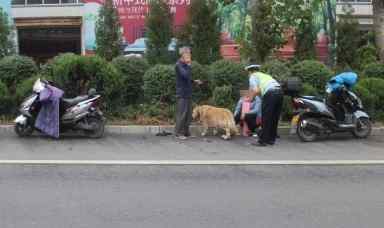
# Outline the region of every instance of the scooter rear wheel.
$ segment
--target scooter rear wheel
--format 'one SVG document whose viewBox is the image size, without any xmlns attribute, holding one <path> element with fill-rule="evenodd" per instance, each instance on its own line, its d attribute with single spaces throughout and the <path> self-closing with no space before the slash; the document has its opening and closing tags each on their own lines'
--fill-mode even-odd
<svg viewBox="0 0 384 228">
<path fill-rule="evenodd" d="M 299 120 L 297 127 L 297 134 L 301 141 L 306 142 L 312 142 L 316 140 L 318 136 L 318 133 L 308 128 L 308 126 L 307 122 L 312 120 L 314 119 L 308 118 L 301 118 L 303 119 Z"/>
<path fill-rule="evenodd" d="M 105 124 L 103 120 L 99 118 L 93 117 L 89 117 L 87 120 L 88 124 L 92 126 L 94 126 L 94 130 L 86 130 L 84 131 L 85 135 L 91 138 L 101 138 L 104 136 Z"/>
</svg>

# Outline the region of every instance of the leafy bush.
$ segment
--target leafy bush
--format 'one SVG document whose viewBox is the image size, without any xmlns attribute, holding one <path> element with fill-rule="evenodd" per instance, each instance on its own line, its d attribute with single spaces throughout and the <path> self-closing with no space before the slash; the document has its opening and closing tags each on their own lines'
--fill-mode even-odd
<svg viewBox="0 0 384 228">
<path fill-rule="evenodd" d="M 143 87 L 145 100 L 151 103 L 156 103 L 160 102 L 164 103 L 174 103 L 175 101 L 176 82 L 176 78 L 174 66 L 168 65 L 156 65 L 150 69 L 146 72 L 143 79 L 144 81 L 144 85 Z"/>
<path fill-rule="evenodd" d="M 248 87 L 248 80 L 247 73 L 244 69 L 244 65 L 230 61 L 226 60 L 220 60 L 210 65 L 210 72 L 212 79 L 211 87 L 213 91 L 218 87 L 227 86 L 231 86 L 232 90 L 232 99 L 235 100 L 239 98 L 239 91 L 244 87 Z"/>
<path fill-rule="evenodd" d="M 90 88 L 95 88 L 103 97 L 106 103 L 107 112 L 111 112 L 121 104 L 121 82 L 120 75 L 113 65 L 107 62 L 102 58 L 95 56 L 90 57 L 71 54 L 62 54 L 55 58 L 49 65 L 47 72 L 53 81 L 57 83 L 59 87 L 63 89 L 66 97 L 72 97 L 87 93 Z"/>
<path fill-rule="evenodd" d="M 378 52 L 374 45 L 365 45 L 367 46 L 360 47 L 358 50 L 358 64 L 360 69 L 366 68 L 365 67 L 365 66 L 372 63 L 376 63 L 378 59 Z"/>
<path fill-rule="evenodd" d="M 325 65 L 317 61 L 310 60 L 306 60 L 298 63 L 292 66 L 292 75 L 298 77 L 302 79 L 304 83 L 307 83 L 315 88 L 321 94 L 323 94 L 325 90 L 325 86 L 328 79 L 331 77 L 332 73 Z"/>
<path fill-rule="evenodd" d="M 384 111 L 384 79 L 374 78 L 368 78 L 360 81 L 358 85 L 362 87 L 367 90 L 365 92 L 361 87 L 359 92 L 360 92 L 363 97 L 368 104 L 369 106 L 370 99 L 374 98 L 373 99 L 373 107 L 368 107 L 368 111 L 371 111 L 371 115 L 372 113 L 374 117 L 383 117 L 381 116 Z"/>
<path fill-rule="evenodd" d="M 11 103 L 10 95 L 6 85 L 0 81 L 0 115 L 7 114 L 9 114 L 9 109 L 8 111 L 9 106 Z"/>
<path fill-rule="evenodd" d="M 279 81 L 281 81 L 290 77 L 291 77 L 292 74 L 290 69 L 287 64 L 279 60 L 275 59 L 269 61 L 262 65 L 261 70 L 263 72 L 269 74 L 274 78 Z"/>
<path fill-rule="evenodd" d="M 33 90 L 33 86 L 36 80 L 39 78 L 49 80 L 51 79 L 49 77 L 39 74 L 35 76 L 34 76 L 22 81 L 22 82 L 17 85 L 17 87 L 15 95 L 15 99 L 17 104 L 20 104 L 27 96 L 31 95 Z"/>
<path fill-rule="evenodd" d="M 198 85 L 194 84 L 193 86 L 193 90 L 192 97 L 194 102 L 199 103 L 207 101 L 211 96 L 212 92 L 211 87 L 211 82 L 210 78 L 209 69 L 207 66 L 202 65 L 197 62 L 193 62 L 192 65 L 192 78 L 195 80 L 199 79 L 200 80 L 204 82 L 204 84 L 202 85 Z"/>
<path fill-rule="evenodd" d="M 232 110 L 234 102 L 233 98 L 232 97 L 232 90 L 231 86 L 222 86 L 220 87 L 216 87 L 213 92 L 212 102 L 216 107 L 227 108 L 231 110 Z"/>
<path fill-rule="evenodd" d="M 119 72 L 121 76 L 122 82 L 122 91 L 121 89 L 122 96 L 122 100 L 125 105 L 135 104 L 142 100 L 143 96 L 143 77 L 145 73 L 149 68 L 149 64 L 145 59 L 141 58 L 134 58 L 136 57 L 129 58 L 121 56 L 116 58 L 111 62 L 114 66 Z"/>
<path fill-rule="evenodd" d="M 378 63 L 373 63 L 366 65 L 363 70 L 363 73 L 364 77 L 371 78 L 379 78 L 384 79 L 384 64 Z"/>
<path fill-rule="evenodd" d="M 3 82 L 8 88 L 9 92 L 12 94 L 15 92 L 17 84 L 23 80 L 28 78 L 32 76 L 37 73 L 37 67 L 34 61 L 30 57 L 20 56 L 15 55 L 13 56 L 4 57 L 4 58 L 0 60 L 0 78 Z"/>
<path fill-rule="evenodd" d="M 375 99 L 376 99 L 375 95 L 369 92 L 369 90 L 362 85 L 360 84 L 358 84 L 354 89 L 354 91 L 359 97 L 362 101 L 364 109 L 372 116 L 370 117 L 374 117 L 375 113 Z"/>
<path fill-rule="evenodd" d="M 314 87 L 307 83 L 305 83 L 303 84 L 302 93 L 301 91 L 302 95 L 309 96 L 317 96 L 319 95 L 317 91 Z"/>
</svg>

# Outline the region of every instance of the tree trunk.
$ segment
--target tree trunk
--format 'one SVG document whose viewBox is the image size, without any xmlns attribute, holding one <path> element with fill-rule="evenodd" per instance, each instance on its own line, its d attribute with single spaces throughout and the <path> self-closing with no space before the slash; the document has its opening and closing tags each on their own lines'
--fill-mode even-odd
<svg viewBox="0 0 384 228">
<path fill-rule="evenodd" d="M 384 0 L 373 0 L 374 23 L 375 32 L 376 36 L 376 44 L 379 49 L 380 53 L 380 58 L 383 63 L 384 61 Z"/>
</svg>

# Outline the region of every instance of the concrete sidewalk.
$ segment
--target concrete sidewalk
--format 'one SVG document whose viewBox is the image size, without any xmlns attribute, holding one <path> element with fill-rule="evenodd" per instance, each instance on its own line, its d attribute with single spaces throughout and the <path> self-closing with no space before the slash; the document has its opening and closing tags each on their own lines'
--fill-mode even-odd
<svg viewBox="0 0 384 228">
<path fill-rule="evenodd" d="M 110 125 L 106 125 L 106 134 L 114 134 L 125 135 L 129 134 L 138 135 L 155 135 L 164 131 L 166 132 L 173 133 L 174 131 L 174 126 L 170 125 L 154 126 L 130 125 L 126 126 Z M 5 133 L 14 133 L 13 125 L 0 125 L 0 132 Z M 194 125 L 190 127 L 192 135 L 196 136 L 200 136 L 203 127 Z M 374 128 L 372 132 L 372 136 L 384 136 L 384 127 L 380 127 L 378 128 Z M 282 127 L 279 127 L 279 135 L 289 135 L 290 127 L 286 126 Z"/>
<path fill-rule="evenodd" d="M 364 140 L 357 140 L 349 134 L 333 136 L 329 139 L 322 139 L 313 143 L 302 143 L 296 136 L 282 135 L 275 146 L 262 148 L 251 145 L 252 142 L 257 142 L 255 138 L 236 137 L 232 140 L 226 142 L 218 137 L 200 137 L 192 138 L 186 141 L 181 141 L 172 136 L 162 137 L 157 137 L 150 134 L 133 134 L 107 133 L 103 139 L 92 139 L 75 136 L 64 136 L 58 140 L 36 135 L 21 139 L 8 129 L 7 132 L 0 132 L 0 163 L 4 164 L 11 161 L 44 161 L 48 164 L 58 164 L 62 161 L 84 164 L 96 163 L 101 164 L 129 165 L 168 164 L 180 165 L 185 164 L 250 164 L 257 163 L 264 164 L 300 164 L 304 161 L 310 164 L 322 162 L 326 164 L 374 164 L 384 164 L 384 137 L 380 134 Z"/>
</svg>

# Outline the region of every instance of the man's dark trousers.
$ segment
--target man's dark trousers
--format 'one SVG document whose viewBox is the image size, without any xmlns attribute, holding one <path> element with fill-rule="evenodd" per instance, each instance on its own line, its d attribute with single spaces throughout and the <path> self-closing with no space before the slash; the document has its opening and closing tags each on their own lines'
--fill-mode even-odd
<svg viewBox="0 0 384 228">
<path fill-rule="evenodd" d="M 190 98 L 177 97 L 176 116 L 176 124 L 175 131 L 176 135 L 179 135 L 190 136 L 190 132 L 189 127 L 191 123 L 192 119 L 192 99 Z"/>
<path fill-rule="evenodd" d="M 260 137 L 260 143 L 274 144 L 277 136 L 278 124 L 282 108 L 283 102 L 283 94 L 280 89 L 271 90 L 266 92 L 267 93 L 263 96 L 262 109 L 262 129 Z"/>
</svg>

